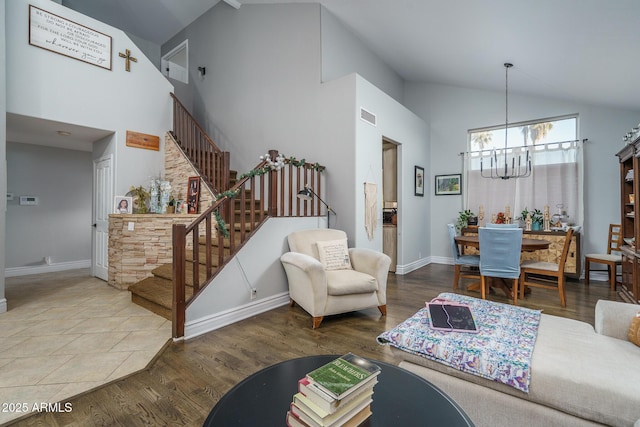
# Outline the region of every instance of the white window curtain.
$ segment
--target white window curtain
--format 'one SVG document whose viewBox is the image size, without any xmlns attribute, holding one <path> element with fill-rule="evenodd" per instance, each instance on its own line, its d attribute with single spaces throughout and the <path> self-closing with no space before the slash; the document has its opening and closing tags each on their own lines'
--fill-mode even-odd
<svg viewBox="0 0 640 427">
<path fill-rule="evenodd" d="M 528 146 L 532 161 L 532 175 L 526 178 L 513 178 L 506 180 L 485 178 L 481 177 L 480 161 L 486 176 L 490 171 L 490 157 L 492 153 L 488 151 L 464 153 L 464 165 L 466 181 L 465 209 L 469 209 L 477 214 L 481 205 L 485 213 L 485 222 L 490 222 L 493 215 L 505 211 L 506 207 L 510 209 L 513 222 L 520 216 L 520 212 L 526 208 L 530 210 L 536 209 L 543 210 L 545 206 L 549 206 L 551 216 L 564 210 L 569 217 L 569 223 L 581 224 L 582 202 L 582 166 L 582 143 L 578 141 Z M 525 147 L 508 149 L 508 159 L 515 157 L 516 166 L 520 155 L 524 166 Z M 504 151 L 500 150 L 497 154 L 499 164 L 504 164 Z M 509 168 L 513 165 L 509 159 Z"/>
</svg>

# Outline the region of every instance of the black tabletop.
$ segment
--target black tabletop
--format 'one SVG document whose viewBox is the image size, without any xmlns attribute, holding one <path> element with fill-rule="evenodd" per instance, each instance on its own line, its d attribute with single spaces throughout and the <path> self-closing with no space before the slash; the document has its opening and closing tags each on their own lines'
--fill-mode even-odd
<svg viewBox="0 0 640 427">
<path fill-rule="evenodd" d="M 277 427 L 286 426 L 286 414 L 297 388 L 298 380 L 314 369 L 325 364 L 340 356 L 337 355 L 320 355 L 288 360 L 266 368 L 250 376 L 232 388 L 214 407 L 205 421 L 204 426 L 224 427 L 233 426 L 262 427 Z M 388 363 L 372 360 L 382 368 L 375 386 L 371 408 L 373 414 L 361 427 L 428 426 L 473 426 L 472 422 L 460 407 L 443 392 L 429 382 L 410 372 Z"/>
</svg>

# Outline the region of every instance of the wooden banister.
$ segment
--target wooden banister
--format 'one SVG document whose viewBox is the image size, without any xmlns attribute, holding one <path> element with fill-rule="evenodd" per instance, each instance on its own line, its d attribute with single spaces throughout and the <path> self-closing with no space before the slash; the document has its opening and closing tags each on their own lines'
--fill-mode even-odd
<svg viewBox="0 0 640 427">
<path fill-rule="evenodd" d="M 212 189 L 217 192 L 223 192 L 229 188 L 230 180 L 230 153 L 221 150 L 207 134 L 172 92 L 170 94 L 173 99 L 173 134 L 180 147 L 195 167 L 200 173 L 202 178 L 206 180 Z"/>
</svg>

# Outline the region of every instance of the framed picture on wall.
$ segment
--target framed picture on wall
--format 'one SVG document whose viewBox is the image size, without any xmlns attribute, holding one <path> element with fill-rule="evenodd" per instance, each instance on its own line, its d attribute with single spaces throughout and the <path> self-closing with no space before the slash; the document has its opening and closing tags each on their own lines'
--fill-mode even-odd
<svg viewBox="0 0 640 427">
<path fill-rule="evenodd" d="M 188 177 L 187 204 L 187 214 L 197 214 L 199 205 L 200 183 L 200 179 L 199 175 L 194 177 Z"/>
<path fill-rule="evenodd" d="M 461 195 L 461 174 L 451 174 L 449 175 L 435 175 L 435 195 Z"/>
<path fill-rule="evenodd" d="M 115 196 L 114 201 L 114 208 L 113 212 L 117 214 L 132 214 L 133 204 L 133 197 L 121 196 Z"/>
<path fill-rule="evenodd" d="M 415 166 L 415 176 L 414 180 L 415 190 L 415 196 L 418 196 L 423 197 L 424 195 L 424 168 L 423 168 L 419 166 Z"/>
</svg>

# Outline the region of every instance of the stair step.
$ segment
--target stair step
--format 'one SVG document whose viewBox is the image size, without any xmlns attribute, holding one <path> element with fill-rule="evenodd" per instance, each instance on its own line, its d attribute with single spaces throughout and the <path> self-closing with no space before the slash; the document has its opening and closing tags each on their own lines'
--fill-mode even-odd
<svg viewBox="0 0 640 427">
<path fill-rule="evenodd" d="M 218 237 L 214 236 L 212 236 L 211 241 L 212 246 L 214 247 L 218 247 L 219 245 Z M 240 244 L 241 242 L 241 238 L 239 234 L 235 233 L 234 238 L 236 246 Z M 223 244 L 225 248 L 228 248 L 230 243 L 230 238 L 223 238 Z M 206 237 L 204 236 L 200 236 L 199 239 L 199 244 L 202 245 L 206 245 Z"/>
<path fill-rule="evenodd" d="M 171 281 L 173 280 L 173 264 L 164 264 L 151 271 L 156 277 L 165 279 Z M 193 268 L 191 263 L 187 263 L 186 268 L 186 285 L 193 287 Z M 204 283 L 206 279 L 206 272 L 204 267 L 201 267 L 199 270 L 200 283 Z"/>
<path fill-rule="evenodd" d="M 172 313 L 173 295 L 172 282 L 163 278 L 154 276 L 145 279 L 129 287 L 132 302 L 169 320 L 172 320 Z M 186 297 L 189 298 L 193 293 L 193 287 L 186 287 Z"/>
</svg>

